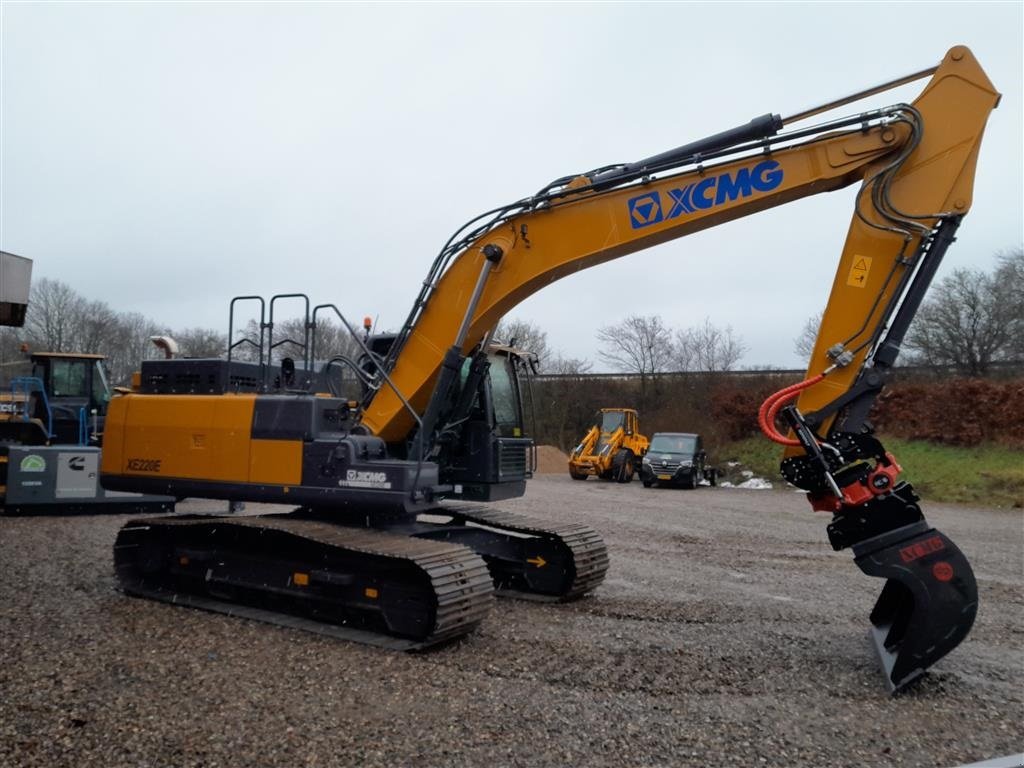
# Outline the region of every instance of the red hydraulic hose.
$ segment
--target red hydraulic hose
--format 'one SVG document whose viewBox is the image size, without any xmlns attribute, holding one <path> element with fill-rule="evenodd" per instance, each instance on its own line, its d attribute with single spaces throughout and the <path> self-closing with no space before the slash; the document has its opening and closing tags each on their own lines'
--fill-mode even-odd
<svg viewBox="0 0 1024 768">
<path fill-rule="evenodd" d="M 819 382 L 825 377 L 825 373 L 823 373 L 789 386 L 769 396 L 760 407 L 758 415 L 758 423 L 763 433 L 771 440 L 785 446 L 800 446 L 799 440 L 789 438 L 777 431 L 775 427 L 775 419 L 783 404 L 794 397 L 800 392 Z"/>
</svg>

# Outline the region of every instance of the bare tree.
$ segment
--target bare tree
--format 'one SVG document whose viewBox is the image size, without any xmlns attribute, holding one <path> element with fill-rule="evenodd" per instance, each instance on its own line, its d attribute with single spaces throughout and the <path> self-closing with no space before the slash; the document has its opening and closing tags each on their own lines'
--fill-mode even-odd
<svg viewBox="0 0 1024 768">
<path fill-rule="evenodd" d="M 644 316 L 631 315 L 617 325 L 601 327 L 596 336 L 605 346 L 598 353 L 604 361 L 619 371 L 638 374 L 640 378 L 640 408 L 646 408 L 649 378 L 667 369 L 673 356 L 672 334 L 659 315 Z"/>
<path fill-rule="evenodd" d="M 10 378 L 26 374 L 24 363 L 26 359 L 21 350 L 21 345 L 25 340 L 24 329 L 11 327 L 0 327 L 0 385 L 4 385 Z"/>
<path fill-rule="evenodd" d="M 673 353 L 673 361 L 679 370 L 691 370 L 703 372 L 715 372 L 732 370 L 746 351 L 746 346 L 729 325 L 722 329 L 712 323 L 708 317 L 702 323 L 676 332 Z"/>
<path fill-rule="evenodd" d="M 81 308 L 84 301 L 70 286 L 58 280 L 43 278 L 33 284 L 31 291 L 25 326 L 26 335 L 34 349 L 58 352 L 73 351 L 71 347 L 76 343 L 77 323 L 81 317 Z"/>
<path fill-rule="evenodd" d="M 560 377 L 543 387 L 535 390 L 541 393 L 535 401 L 536 409 L 527 409 L 528 413 L 536 413 L 539 425 L 543 425 L 546 438 L 565 450 L 577 439 L 577 424 L 593 410 L 590 403 L 583 403 L 579 396 L 580 384 L 583 377 L 590 372 L 592 365 L 586 360 L 557 356 L 547 362 L 545 373 Z M 532 396 L 535 391 L 532 387 L 527 390 Z"/>
<path fill-rule="evenodd" d="M 538 361 L 538 371 L 548 372 L 551 356 L 547 342 L 547 333 L 541 329 L 539 325 L 529 321 L 517 318 L 515 319 L 503 319 L 495 328 L 493 335 L 495 339 L 533 353 Z"/>
<path fill-rule="evenodd" d="M 104 348 L 116 333 L 119 317 L 104 301 L 88 301 L 84 299 L 76 305 L 71 336 L 73 350 L 84 352 L 96 352 Z"/>
<path fill-rule="evenodd" d="M 592 363 L 584 359 L 574 358 L 567 358 L 559 355 L 549 360 L 548 369 L 543 373 L 571 377 L 580 377 L 590 373 L 592 368 Z"/>
<path fill-rule="evenodd" d="M 91 352 L 95 351 L 106 355 L 112 383 L 116 385 L 129 384 L 132 373 L 139 369 L 142 360 L 150 356 L 152 345 L 149 340 L 151 336 L 159 334 L 161 330 L 153 321 L 139 313 L 120 313 L 108 328 L 106 337 L 97 346 L 83 350 Z"/>
<path fill-rule="evenodd" d="M 913 361 L 930 365 L 950 365 L 966 375 L 985 375 L 996 361 L 1011 359 L 1020 353 L 1024 321 L 1021 295 L 1024 290 L 1024 256 L 1017 250 L 1002 255 L 996 268 L 991 275 L 975 269 L 958 269 L 934 286 L 930 296 L 922 305 L 906 339 L 906 345 Z"/>
<path fill-rule="evenodd" d="M 222 333 L 206 328 L 185 328 L 168 334 L 178 343 L 180 356 L 194 358 L 218 358 L 226 355 L 226 336 Z"/>
<path fill-rule="evenodd" d="M 344 356 L 356 360 L 361 353 L 360 348 L 348 330 L 341 324 L 328 319 L 318 319 L 315 334 L 315 355 L 320 360 L 325 360 L 335 357 Z M 357 334 L 362 332 L 356 327 Z"/>
<path fill-rule="evenodd" d="M 341 356 L 357 359 L 360 353 L 359 346 L 348 331 L 341 324 L 328 320 L 318 319 L 315 335 L 311 333 L 307 341 L 305 323 L 302 318 L 292 318 L 285 320 L 275 320 L 272 339 L 264 338 L 264 359 L 266 359 L 267 343 L 274 343 L 273 360 L 278 361 L 284 357 L 289 357 L 299 362 L 309 353 L 315 354 L 317 360 L 322 361 Z M 254 343 L 241 345 L 233 350 L 232 358 L 256 361 L 258 353 L 257 346 L 260 340 L 260 330 L 257 320 L 250 320 L 244 328 L 235 331 L 235 343 L 245 337 Z M 316 348 L 304 351 L 302 347 L 307 343 Z"/>
<path fill-rule="evenodd" d="M 601 327 L 597 332 L 597 338 L 605 345 L 598 355 L 615 370 L 630 373 L 636 373 L 644 377 L 666 370 L 672 357 L 672 343 L 671 334 L 660 316 L 656 315 L 646 317 L 631 315 L 617 325 Z"/>
<path fill-rule="evenodd" d="M 794 338 L 794 353 L 806 363 L 810 360 L 820 329 L 824 311 L 822 310 L 807 319 L 799 335 Z"/>
<path fill-rule="evenodd" d="M 1024 249 L 1018 248 L 997 253 L 997 265 L 993 276 L 995 300 L 1002 307 L 1005 318 L 1010 327 L 1010 338 L 1003 355 L 1005 359 L 1024 360 Z"/>
<path fill-rule="evenodd" d="M 155 354 L 149 338 L 155 335 L 168 335 L 167 331 L 140 313 L 118 312 L 102 301 L 87 300 L 62 281 L 43 278 L 34 284 L 30 298 L 25 327 L 21 329 L 0 329 L 0 378 L 8 378 L 25 357 L 19 350 L 22 341 L 35 351 L 94 353 L 104 355 L 112 384 L 128 384 L 132 373 L 138 369 L 141 361 Z M 218 356 L 226 347 L 224 337 L 208 329 L 189 329 L 171 334 L 181 343 L 182 351 L 187 356 Z"/>
<path fill-rule="evenodd" d="M 671 364 L 672 369 L 676 371 L 693 371 L 697 369 L 695 350 L 690 337 L 692 329 L 689 328 L 685 329 L 677 329 L 673 335 L 673 340 Z"/>
</svg>

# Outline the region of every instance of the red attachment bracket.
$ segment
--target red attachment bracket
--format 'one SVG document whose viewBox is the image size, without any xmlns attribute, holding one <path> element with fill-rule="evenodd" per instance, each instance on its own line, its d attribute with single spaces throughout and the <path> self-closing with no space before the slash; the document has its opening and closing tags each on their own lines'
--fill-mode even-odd
<svg viewBox="0 0 1024 768">
<path fill-rule="evenodd" d="M 858 506 L 863 504 L 875 497 L 889 493 L 896 484 L 896 480 L 902 469 L 890 452 L 886 452 L 884 460 L 880 459 L 874 468 L 864 477 L 856 480 L 842 487 L 843 497 L 840 501 L 834 494 L 807 495 L 813 510 L 833 512 L 838 511 L 843 507 Z"/>
</svg>

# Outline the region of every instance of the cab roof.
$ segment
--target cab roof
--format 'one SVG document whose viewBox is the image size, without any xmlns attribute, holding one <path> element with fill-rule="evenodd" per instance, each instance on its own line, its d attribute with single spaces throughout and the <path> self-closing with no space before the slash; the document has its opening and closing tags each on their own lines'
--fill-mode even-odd
<svg viewBox="0 0 1024 768">
<path fill-rule="evenodd" d="M 34 352 L 30 354 L 32 358 L 52 358 L 73 359 L 96 360 L 106 360 L 106 355 L 90 353 L 58 352 Z"/>
</svg>

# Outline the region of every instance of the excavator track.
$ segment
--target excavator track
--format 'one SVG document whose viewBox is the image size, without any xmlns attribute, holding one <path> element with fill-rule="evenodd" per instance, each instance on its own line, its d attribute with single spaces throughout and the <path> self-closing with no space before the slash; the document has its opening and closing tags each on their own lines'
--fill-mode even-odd
<svg viewBox="0 0 1024 768">
<path fill-rule="evenodd" d="M 475 553 L 462 546 L 362 528 L 341 526 L 282 515 L 231 518 L 196 516 L 142 519 L 129 522 L 120 530 L 114 549 L 116 572 L 123 590 L 129 594 L 254 619 L 398 650 L 412 650 L 452 640 L 474 631 L 493 605 L 493 587 L 486 563 Z"/>
<path fill-rule="evenodd" d="M 608 550 L 600 534 L 588 526 L 576 523 L 553 525 L 518 514 L 486 508 L 445 508 L 437 512 L 451 517 L 451 522 L 429 537 L 465 543 L 479 553 L 488 562 L 499 595 L 531 600 L 566 602 L 578 599 L 601 584 L 609 566 Z M 491 542 L 481 541 L 481 533 L 492 532 Z"/>
</svg>

